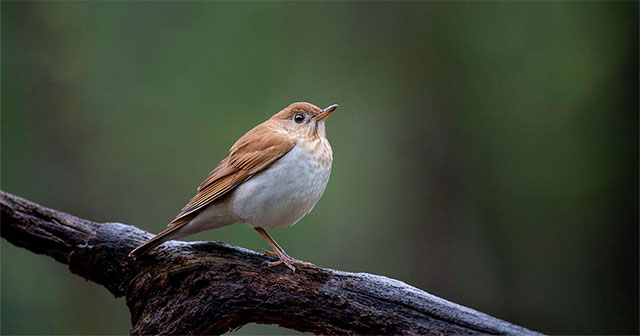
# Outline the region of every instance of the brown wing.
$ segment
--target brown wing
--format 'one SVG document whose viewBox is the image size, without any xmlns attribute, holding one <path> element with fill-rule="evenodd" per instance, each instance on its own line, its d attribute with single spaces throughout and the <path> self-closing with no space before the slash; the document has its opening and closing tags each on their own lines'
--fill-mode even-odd
<svg viewBox="0 0 640 336">
<path fill-rule="evenodd" d="M 170 226 L 185 223 L 186 217 L 190 217 L 200 210 L 229 192 L 241 183 L 272 164 L 291 150 L 295 144 L 287 136 L 272 131 L 264 122 L 248 132 L 235 143 L 230 150 L 230 155 L 221 161 L 198 188 L 198 192 L 169 225 Z"/>
</svg>

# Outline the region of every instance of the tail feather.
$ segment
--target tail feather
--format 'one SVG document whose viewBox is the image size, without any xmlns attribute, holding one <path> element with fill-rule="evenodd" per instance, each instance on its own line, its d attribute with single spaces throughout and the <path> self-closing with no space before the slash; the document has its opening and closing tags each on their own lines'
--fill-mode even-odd
<svg viewBox="0 0 640 336">
<path fill-rule="evenodd" d="M 190 221 L 188 219 L 187 221 L 179 222 L 166 229 L 136 248 L 130 252 L 129 256 L 139 256 L 144 254 L 155 247 L 166 241 L 171 239 L 175 233 L 187 223 Z"/>
</svg>

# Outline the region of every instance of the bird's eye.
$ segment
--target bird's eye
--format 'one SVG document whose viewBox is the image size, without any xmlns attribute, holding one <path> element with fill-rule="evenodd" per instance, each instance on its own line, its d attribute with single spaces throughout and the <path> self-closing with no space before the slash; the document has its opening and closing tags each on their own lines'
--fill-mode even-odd
<svg viewBox="0 0 640 336">
<path fill-rule="evenodd" d="M 300 114 L 296 114 L 294 117 L 294 121 L 297 123 L 300 123 L 304 121 L 304 116 Z"/>
</svg>

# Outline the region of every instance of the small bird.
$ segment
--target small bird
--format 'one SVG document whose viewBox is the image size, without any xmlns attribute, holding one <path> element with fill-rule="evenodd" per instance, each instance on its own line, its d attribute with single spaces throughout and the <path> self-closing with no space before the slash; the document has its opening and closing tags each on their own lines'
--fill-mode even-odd
<svg viewBox="0 0 640 336">
<path fill-rule="evenodd" d="M 205 230 L 218 228 L 239 222 L 250 224 L 267 242 L 274 251 L 260 250 L 266 254 L 279 257 L 278 261 L 268 263 L 269 267 L 284 264 L 295 272 L 294 265 L 311 266 L 315 265 L 289 257 L 264 229 L 278 228 L 294 225 L 311 211 L 323 194 L 329 179 L 333 158 L 332 149 L 326 137 L 325 120 L 339 105 L 335 104 L 323 109 L 307 102 L 295 102 L 246 133 L 231 147 L 229 155 L 219 163 L 197 189 L 197 193 L 180 212 L 166 229 L 132 251 L 129 256 L 139 256 L 167 240 L 184 237 Z"/>
</svg>

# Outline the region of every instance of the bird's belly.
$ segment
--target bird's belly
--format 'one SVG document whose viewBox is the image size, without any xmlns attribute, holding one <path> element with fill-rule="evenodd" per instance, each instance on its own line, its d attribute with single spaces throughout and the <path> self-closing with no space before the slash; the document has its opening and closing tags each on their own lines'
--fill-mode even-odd
<svg viewBox="0 0 640 336">
<path fill-rule="evenodd" d="M 311 211 L 322 195 L 328 182 L 331 168 L 331 162 L 322 163 L 303 150 L 296 146 L 288 153 L 268 168 L 239 185 L 234 191 L 233 200 L 233 209 L 236 216 L 242 221 L 254 227 L 275 228 L 289 226 L 294 224 Z"/>
</svg>

